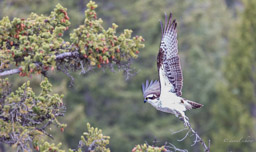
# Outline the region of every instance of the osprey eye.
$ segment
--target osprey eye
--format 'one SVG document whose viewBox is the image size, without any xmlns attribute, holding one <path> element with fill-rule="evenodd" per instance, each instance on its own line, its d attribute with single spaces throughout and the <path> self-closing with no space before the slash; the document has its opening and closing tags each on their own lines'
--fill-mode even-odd
<svg viewBox="0 0 256 152">
<path fill-rule="evenodd" d="M 146 97 L 146 100 L 148 100 L 148 97 Z"/>
<path fill-rule="evenodd" d="M 149 97 L 147 98 L 152 100 L 155 99 L 155 96 L 151 96 L 153 97 Z"/>
</svg>

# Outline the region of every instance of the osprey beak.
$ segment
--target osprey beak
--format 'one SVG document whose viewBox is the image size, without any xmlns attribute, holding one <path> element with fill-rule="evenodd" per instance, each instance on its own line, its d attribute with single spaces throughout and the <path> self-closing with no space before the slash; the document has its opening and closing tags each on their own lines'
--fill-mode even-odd
<svg viewBox="0 0 256 152">
<path fill-rule="evenodd" d="M 148 102 L 146 101 L 148 100 L 144 100 L 144 103 Z"/>
</svg>

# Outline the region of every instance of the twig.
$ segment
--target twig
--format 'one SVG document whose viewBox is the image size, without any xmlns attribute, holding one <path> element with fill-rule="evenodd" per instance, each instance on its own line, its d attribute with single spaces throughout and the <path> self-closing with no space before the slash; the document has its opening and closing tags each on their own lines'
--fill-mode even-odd
<svg viewBox="0 0 256 152">
<path fill-rule="evenodd" d="M 50 120 L 41 128 L 39 129 L 42 130 L 46 130 L 44 129 L 52 123 L 52 120 Z"/>
<path fill-rule="evenodd" d="M 192 129 L 190 122 L 189 124 L 189 120 L 187 124 L 187 125 L 189 128 L 190 129 L 186 135 L 183 140 L 185 139 L 190 131 L 193 133 L 191 134 L 195 136 L 195 138 L 194 143 L 190 146 L 194 146 L 196 143 L 200 142 L 203 147 L 204 147 L 204 151 L 206 152 L 210 152 L 210 147 L 209 149 L 210 145 L 210 142 L 209 144 L 209 148 L 202 139 L 193 128 Z"/>
<path fill-rule="evenodd" d="M 97 142 L 101 142 L 100 141 L 104 140 L 103 137 L 102 139 L 96 140 L 93 141 L 88 148 L 88 151 L 93 151 L 97 145 L 96 141 Z"/>
<path fill-rule="evenodd" d="M 190 129 L 182 139 L 181 139 L 176 140 L 180 142 L 183 141 L 185 138 L 186 140 L 186 138 L 190 132 Z"/>
<path fill-rule="evenodd" d="M 170 143 L 168 144 L 171 146 L 165 146 L 166 148 L 171 149 L 172 149 L 176 152 L 176 151 L 181 152 L 188 152 L 188 150 L 186 149 L 180 149 L 178 148 L 174 145 Z"/>
<path fill-rule="evenodd" d="M 187 130 L 187 128 L 185 128 L 174 132 L 172 132 L 172 135 L 179 133 L 183 131 Z"/>
<path fill-rule="evenodd" d="M 68 71 L 65 65 L 64 64 L 62 69 L 61 65 L 57 65 L 57 69 L 61 71 L 67 76 L 71 79 L 70 82 L 70 86 L 71 88 L 74 84 L 74 78 Z"/>
<path fill-rule="evenodd" d="M 45 131 L 45 130 L 38 128 L 35 129 L 42 132 L 43 132 L 43 133 L 52 139 L 54 139 L 54 137 L 50 134 Z"/>
<path fill-rule="evenodd" d="M 82 70 L 81 70 L 80 74 L 85 74 L 86 73 L 84 68 L 83 63 L 84 62 L 80 61 L 81 67 Z"/>
</svg>

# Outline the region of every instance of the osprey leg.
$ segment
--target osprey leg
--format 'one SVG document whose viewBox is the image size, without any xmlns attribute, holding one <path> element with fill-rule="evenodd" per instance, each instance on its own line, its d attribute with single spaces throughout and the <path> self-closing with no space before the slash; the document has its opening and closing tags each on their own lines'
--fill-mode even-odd
<svg viewBox="0 0 256 152">
<path fill-rule="evenodd" d="M 189 123 L 189 119 L 185 114 L 184 112 L 181 112 L 181 116 L 182 116 L 184 122 L 184 126 L 187 127 L 188 127 Z"/>
<path fill-rule="evenodd" d="M 189 119 L 185 114 L 184 112 L 176 111 L 175 112 L 175 116 L 179 118 L 180 120 L 184 122 L 184 126 L 187 127 L 189 123 Z"/>
</svg>

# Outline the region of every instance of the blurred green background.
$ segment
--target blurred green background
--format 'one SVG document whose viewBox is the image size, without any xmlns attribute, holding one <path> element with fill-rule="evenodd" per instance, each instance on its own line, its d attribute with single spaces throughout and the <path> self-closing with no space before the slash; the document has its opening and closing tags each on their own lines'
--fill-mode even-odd
<svg viewBox="0 0 256 152">
<path fill-rule="evenodd" d="M 145 40 L 145 48 L 140 51 L 139 58 L 135 60 L 132 66 L 137 74 L 126 81 L 121 72 L 112 72 L 108 70 L 96 70 L 84 76 L 74 73 L 75 81 L 74 87 L 69 87 L 69 79 L 60 72 L 50 73 L 50 80 L 54 85 L 54 92 L 65 93 L 65 103 L 68 111 L 62 121 L 68 125 L 63 134 L 55 128 L 48 129 L 56 137 L 52 142 L 61 142 L 65 148 L 76 148 L 81 135 L 85 130 L 87 121 L 93 125 L 102 129 L 104 134 L 111 136 L 110 149 L 114 152 L 123 152 L 130 151 L 135 145 L 145 143 L 162 145 L 166 142 L 172 143 L 179 148 L 197 152 L 202 150 L 199 144 L 191 148 L 194 138 L 189 137 L 181 143 L 176 140 L 184 137 L 186 131 L 175 134 L 173 132 L 183 129 L 183 123 L 174 116 L 157 111 L 148 104 L 144 104 L 141 89 L 141 83 L 148 79 L 158 79 L 156 61 L 161 35 L 159 20 L 164 20 L 164 13 L 173 13 L 178 23 L 179 54 L 181 59 L 184 78 L 183 97 L 204 104 L 203 108 L 187 112 L 190 122 L 206 142 L 210 139 L 211 151 L 230 151 L 235 152 L 256 151 L 256 127 L 255 123 L 256 111 L 256 10 L 256 0 L 131 0 L 95 0 L 99 6 L 96 11 L 105 23 L 105 27 L 109 27 L 113 22 L 119 25 L 118 31 L 120 32 L 127 28 L 133 30 L 133 35 L 142 35 Z M 88 0 L 0 0 L 0 18 L 5 16 L 26 18 L 32 12 L 48 15 L 58 2 L 67 8 L 71 23 L 71 29 L 64 34 L 67 40 L 70 31 L 83 23 L 85 10 Z M 35 91 L 43 78 L 35 76 L 31 79 L 13 77 L 13 87 L 16 88 L 26 80 L 31 80 Z M 6 146 L 6 151 L 13 151 Z"/>
</svg>

